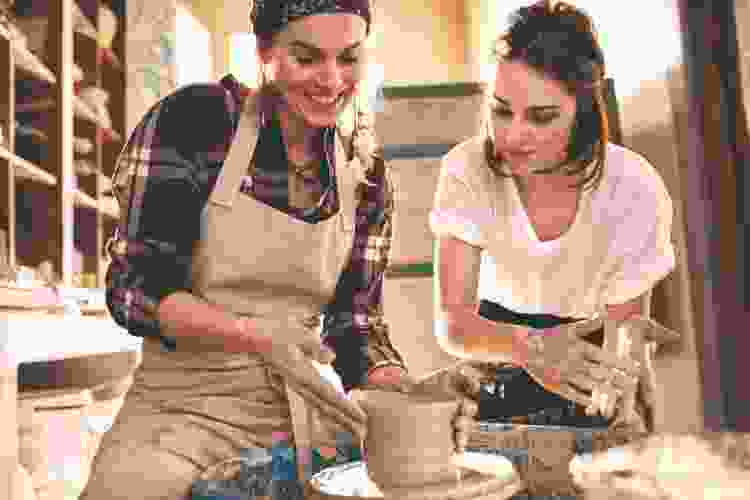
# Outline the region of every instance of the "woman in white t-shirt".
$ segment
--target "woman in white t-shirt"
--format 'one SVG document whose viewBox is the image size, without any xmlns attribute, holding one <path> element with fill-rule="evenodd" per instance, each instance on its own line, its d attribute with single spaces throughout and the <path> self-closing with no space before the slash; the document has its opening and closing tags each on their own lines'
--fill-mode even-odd
<svg viewBox="0 0 750 500">
<path fill-rule="evenodd" d="M 466 353 L 477 339 L 493 338 L 495 352 L 504 351 L 506 363 L 497 367 L 494 391 L 483 390 L 479 403 L 481 419 L 581 426 L 607 426 L 616 416 L 628 387 L 641 394 L 640 414 L 651 428 L 650 401 L 648 362 L 625 366 L 601 347 L 604 322 L 630 328 L 661 327 L 643 318 L 644 296 L 676 266 L 671 238 L 672 202 L 660 176 L 641 155 L 608 142 L 606 108 L 603 95 L 604 61 L 590 18 L 569 4 L 542 2 L 518 10 L 508 31 L 498 40 L 496 80 L 490 88 L 486 133 L 457 145 L 444 159 L 430 225 L 438 241 L 438 277 L 440 301 L 436 335 L 445 351 Z M 577 319 L 597 319 L 572 326 Z M 602 383 L 614 390 L 601 391 Z"/>
</svg>

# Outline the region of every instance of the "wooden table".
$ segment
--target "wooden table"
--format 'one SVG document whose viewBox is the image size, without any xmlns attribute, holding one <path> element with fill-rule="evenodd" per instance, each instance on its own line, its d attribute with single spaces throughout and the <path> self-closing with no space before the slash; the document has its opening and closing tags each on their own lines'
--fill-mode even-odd
<svg viewBox="0 0 750 500">
<path fill-rule="evenodd" d="M 18 467 L 17 372 L 19 363 L 56 360 L 75 357 L 140 350 L 142 339 L 130 335 L 108 318 L 54 314 L 34 312 L 0 312 L 0 444 L 0 498 L 15 500 L 20 499 L 20 486 L 15 474 Z"/>
</svg>

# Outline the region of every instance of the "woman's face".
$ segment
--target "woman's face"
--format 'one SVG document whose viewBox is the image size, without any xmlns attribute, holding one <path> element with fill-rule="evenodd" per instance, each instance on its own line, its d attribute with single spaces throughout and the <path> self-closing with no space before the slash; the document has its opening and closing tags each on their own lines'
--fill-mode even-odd
<svg viewBox="0 0 750 500">
<path fill-rule="evenodd" d="M 511 173 L 523 178 L 532 175 L 535 170 L 545 169 L 558 164 L 565 159 L 576 112 L 576 98 L 568 93 L 561 83 L 544 77 L 521 61 L 502 61 L 498 64 L 494 91 L 494 95 L 490 97 L 491 123 L 496 157 L 502 160 Z"/>
<path fill-rule="evenodd" d="M 278 34 L 272 47 L 267 52 L 259 52 L 261 59 L 271 70 L 270 77 L 281 92 L 289 106 L 290 111 L 303 118 L 308 125 L 316 128 L 334 125 L 338 115 L 348 104 L 355 93 L 362 78 L 364 65 L 364 44 L 367 28 L 365 20 L 359 16 L 350 14 L 324 14 L 308 16 L 290 23 L 284 31 Z"/>
</svg>

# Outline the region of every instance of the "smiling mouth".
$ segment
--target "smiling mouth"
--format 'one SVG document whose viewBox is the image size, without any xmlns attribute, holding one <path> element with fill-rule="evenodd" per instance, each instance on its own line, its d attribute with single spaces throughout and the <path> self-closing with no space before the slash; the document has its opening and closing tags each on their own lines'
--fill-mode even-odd
<svg viewBox="0 0 750 500">
<path fill-rule="evenodd" d="M 330 107 L 343 101 L 345 93 L 342 92 L 336 96 L 331 97 L 319 96 L 314 96 L 306 93 L 306 97 L 315 104 L 324 107 Z"/>
</svg>

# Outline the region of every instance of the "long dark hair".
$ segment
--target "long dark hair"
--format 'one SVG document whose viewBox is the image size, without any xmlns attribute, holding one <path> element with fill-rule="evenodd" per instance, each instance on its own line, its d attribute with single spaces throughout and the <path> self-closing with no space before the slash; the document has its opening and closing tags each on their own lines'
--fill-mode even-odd
<svg viewBox="0 0 750 500">
<path fill-rule="evenodd" d="M 606 146 L 609 139 L 604 87 L 605 62 L 591 18 L 583 11 L 563 1 L 541 0 L 530 6 L 521 8 L 511 15 L 509 29 L 498 38 L 494 54 L 498 61 L 520 61 L 544 75 L 561 83 L 568 93 L 576 97 L 576 113 L 566 158 L 559 164 L 539 173 L 554 173 L 562 171 L 567 175 L 573 176 L 583 173 L 591 164 L 591 170 L 574 186 L 595 189 L 601 180 L 606 158 Z M 485 143 L 485 155 L 489 166 L 498 176 L 509 177 L 495 157 L 492 135 L 488 134 Z"/>
</svg>

